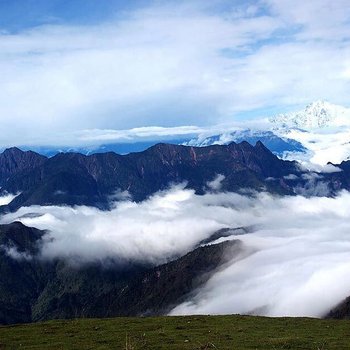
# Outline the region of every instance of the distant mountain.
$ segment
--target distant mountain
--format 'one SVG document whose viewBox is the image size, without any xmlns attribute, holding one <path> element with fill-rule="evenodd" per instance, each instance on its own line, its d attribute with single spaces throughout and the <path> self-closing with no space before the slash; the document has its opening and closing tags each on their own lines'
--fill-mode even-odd
<svg viewBox="0 0 350 350">
<path fill-rule="evenodd" d="M 7 149 L 2 153 L 0 155 L 0 185 L 11 177 L 22 172 L 23 171 L 27 171 L 35 168 L 41 165 L 46 161 L 46 157 L 43 156 L 31 151 L 24 152 L 19 149 L 15 147 L 13 148 Z"/>
<path fill-rule="evenodd" d="M 194 146 L 198 147 L 202 147 L 212 145 L 225 145 L 234 142 L 238 143 L 246 141 L 252 145 L 254 145 L 259 141 L 263 143 L 271 152 L 277 155 L 282 157 L 286 152 L 299 152 L 303 153 L 307 151 L 307 150 L 301 143 L 291 139 L 287 138 L 283 138 L 278 136 L 271 131 L 256 131 L 248 129 L 244 130 L 238 130 L 233 132 L 214 135 L 209 137 L 193 139 L 189 141 L 184 143 L 184 145 Z"/>
<path fill-rule="evenodd" d="M 282 114 L 269 118 L 269 120 L 273 127 L 278 129 L 283 128 L 294 128 L 306 130 L 330 127 L 350 126 L 350 109 L 341 106 L 335 105 L 322 100 L 313 102 L 305 107 L 305 109 L 295 112 Z"/>
<path fill-rule="evenodd" d="M 238 254 L 241 250 L 239 241 L 231 241 L 200 247 L 182 257 L 163 265 L 155 267 L 121 263 L 111 261 L 81 265 L 72 264 L 64 260 L 58 260 L 50 261 L 41 259 L 39 255 L 40 242 L 45 232 L 24 226 L 18 222 L 7 225 L 0 225 L 0 324 L 9 324 L 59 318 L 94 317 L 108 317 L 126 315 L 146 315 L 164 314 L 174 306 L 183 301 L 186 296 L 207 281 L 214 271 L 229 259 Z"/>
<path fill-rule="evenodd" d="M 293 188 L 289 184 L 288 175 L 292 174 L 296 176 L 300 173 L 300 169 L 296 163 L 279 159 L 274 155 L 259 141 L 254 147 L 245 141 L 239 144 L 233 143 L 223 146 L 195 147 L 167 144 L 158 144 L 142 152 L 123 155 L 112 153 L 95 154 L 88 156 L 76 153 L 63 153 L 47 159 L 40 157 L 40 162 L 35 166 L 31 165 L 10 177 L 5 179 L 0 183 L 3 192 L 12 193 L 20 193 L 4 210 L 15 210 L 22 206 L 63 204 L 70 205 L 91 205 L 107 209 L 111 196 L 117 191 L 128 191 L 134 200 L 141 201 L 156 192 L 167 188 L 170 183 L 180 183 L 186 181 L 187 187 L 193 189 L 201 195 L 208 188 L 208 183 L 216 178 L 219 173 L 224 176 L 221 186 L 222 191 L 237 191 L 241 189 L 267 190 L 273 193 L 294 194 Z M 9 154 L 13 150 L 7 150 L 3 153 Z"/>
<path fill-rule="evenodd" d="M 325 101 L 317 101 L 308 105 L 303 109 L 298 111 L 284 114 L 280 114 L 269 118 L 263 123 L 264 129 L 238 129 L 234 131 L 204 136 L 200 135 L 184 144 L 194 146 L 207 146 L 215 144 L 227 144 L 233 141 L 238 142 L 244 140 L 252 144 L 258 141 L 260 141 L 275 154 L 284 159 L 294 160 L 312 163 L 325 166 L 328 162 L 337 163 L 350 159 L 350 108 L 335 105 Z"/>
<path fill-rule="evenodd" d="M 53 146 L 21 146 L 20 148 L 23 150 L 30 150 L 35 152 L 46 157 L 52 157 L 60 153 L 80 153 L 84 155 L 89 155 L 97 153 L 101 153 L 114 152 L 120 154 L 126 154 L 134 152 L 140 152 L 145 150 L 152 146 L 153 146 L 161 141 L 157 140 L 152 140 L 148 141 L 141 141 L 127 142 L 113 143 L 101 144 L 86 146 L 79 146 L 71 147 L 63 146 L 59 147 Z M 189 138 L 169 138 L 169 137 L 160 142 L 163 142 L 174 144 L 181 144 L 185 142 L 189 141 Z"/>
</svg>

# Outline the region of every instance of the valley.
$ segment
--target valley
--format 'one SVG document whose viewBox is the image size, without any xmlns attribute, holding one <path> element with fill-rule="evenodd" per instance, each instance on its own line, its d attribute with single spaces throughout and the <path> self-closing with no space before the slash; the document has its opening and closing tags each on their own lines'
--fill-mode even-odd
<svg viewBox="0 0 350 350">
<path fill-rule="evenodd" d="M 348 161 L 334 166 L 333 172 L 319 173 L 301 169 L 297 162 L 280 160 L 259 141 L 253 146 L 245 142 L 199 147 L 159 144 L 145 151 L 122 156 L 114 153 L 97 154 L 88 156 L 76 153 L 59 154 L 49 159 L 33 152 L 25 152 L 16 148 L 5 150 L 0 156 L 0 176 L 3 194 L 16 193 L 16 197 L 2 207 L 0 267 L 3 278 L 0 283 L 0 321 L 4 324 L 82 317 L 102 317 L 199 313 L 207 308 L 202 303 L 202 293 L 216 276 L 252 259 L 263 248 L 250 243 L 249 239 L 265 228 L 275 231 L 273 222 L 257 220 L 259 216 L 273 216 L 273 207 L 264 214 L 253 213 L 249 220 L 250 206 L 258 206 L 254 211 L 261 211 L 271 201 L 298 201 L 299 197 L 309 201 L 346 197 L 343 191 L 350 189 Z M 216 208 L 208 218 L 210 225 L 205 230 L 196 223 L 191 234 L 190 227 L 176 229 L 183 219 L 178 219 L 176 206 L 198 206 L 200 202 L 203 207 L 197 209 L 199 216 L 212 206 Z M 324 301 L 311 315 L 345 318 L 349 315 L 348 308 L 331 312 L 343 300 L 340 295 L 336 301 Z M 157 237 L 142 226 L 150 214 L 158 225 L 169 215 L 174 216 L 174 231 L 158 228 L 158 233 L 164 241 L 157 243 Z M 131 216 L 134 227 L 127 228 L 123 222 L 134 211 L 146 210 L 139 223 Z M 219 214 L 226 206 L 236 218 L 228 221 Z M 258 314 L 269 314 L 269 306 L 257 306 Z M 101 215 L 108 224 L 89 222 L 92 218 L 98 220 Z M 156 253 L 151 252 L 159 245 L 167 246 L 174 245 Z M 96 233 L 96 252 L 89 241 Z M 254 313 L 254 306 L 242 309 L 242 313 Z M 208 302 L 209 314 L 222 307 L 212 306 Z M 240 213 L 246 210 L 247 219 L 241 222 Z M 285 222 L 283 230 L 294 224 L 292 218 L 290 223 Z M 103 243 L 105 234 L 110 235 L 108 244 Z M 63 218 L 72 210 L 76 214 L 72 217 Z M 232 299 L 233 306 L 228 310 L 239 310 Z M 271 310 L 279 304 L 277 299 L 271 305 Z M 125 214 L 117 211 L 126 205 Z M 245 201 L 251 202 L 245 210 Z M 59 231 L 56 222 L 62 222 Z M 181 237 L 190 241 L 181 243 Z"/>
</svg>

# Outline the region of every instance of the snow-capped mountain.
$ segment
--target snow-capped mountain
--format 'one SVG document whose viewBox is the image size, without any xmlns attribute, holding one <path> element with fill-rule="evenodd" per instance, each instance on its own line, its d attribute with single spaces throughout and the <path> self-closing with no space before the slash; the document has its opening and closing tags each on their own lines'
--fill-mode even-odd
<svg viewBox="0 0 350 350">
<path fill-rule="evenodd" d="M 322 100 L 313 102 L 305 107 L 305 109 L 295 112 L 277 115 L 269 118 L 269 121 L 275 129 L 286 128 L 296 128 L 305 130 L 329 127 L 340 127 L 345 125 L 350 126 L 350 109 L 330 103 Z"/>
<path fill-rule="evenodd" d="M 297 160 L 308 166 L 313 165 L 324 165 L 330 162 L 335 163 L 339 163 L 344 160 L 350 159 L 350 108 L 335 105 L 325 101 L 315 101 L 299 111 L 276 115 L 268 118 L 263 129 L 238 129 L 233 131 L 212 135 L 201 135 L 197 138 L 186 143 L 187 145 L 198 146 L 205 146 L 215 144 L 227 144 L 233 141 L 238 142 L 245 140 L 254 145 L 259 140 L 263 142 L 273 153 L 284 159 Z"/>
</svg>

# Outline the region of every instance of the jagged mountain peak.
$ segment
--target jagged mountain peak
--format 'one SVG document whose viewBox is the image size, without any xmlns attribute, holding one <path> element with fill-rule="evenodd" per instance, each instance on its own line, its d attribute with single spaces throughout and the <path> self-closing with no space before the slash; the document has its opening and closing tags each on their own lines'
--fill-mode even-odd
<svg viewBox="0 0 350 350">
<path fill-rule="evenodd" d="M 22 158 L 26 156 L 33 157 L 33 156 L 38 158 L 45 159 L 46 159 L 46 157 L 38 153 L 31 151 L 32 150 L 24 151 L 17 147 L 8 147 L 10 148 L 6 148 L 1 154 L 0 152 L 0 157 L 5 157 Z"/>
<path fill-rule="evenodd" d="M 270 150 L 259 140 L 258 140 L 255 145 L 254 148 L 259 150 L 263 150 L 265 152 L 270 153 Z"/>
<path fill-rule="evenodd" d="M 6 148 L 3 152 L 3 154 L 15 155 L 19 155 L 24 153 L 24 151 L 23 151 L 17 147 L 9 147 L 11 148 Z"/>
<path fill-rule="evenodd" d="M 280 137 L 276 134 L 269 130 L 256 130 L 247 129 L 243 130 L 238 130 L 215 135 L 206 137 L 199 137 L 191 140 L 184 144 L 190 146 L 202 147 L 212 145 L 225 145 L 229 144 L 233 142 L 239 143 L 243 141 L 248 141 L 251 145 L 255 145 L 259 141 L 263 143 L 265 148 L 266 147 L 275 154 L 281 156 L 286 152 L 304 152 L 304 148 L 300 143 L 290 139 L 284 137 Z"/>
<path fill-rule="evenodd" d="M 273 125 L 275 129 L 284 128 L 313 129 L 328 127 L 347 125 L 350 125 L 350 109 L 321 100 L 317 100 L 307 105 L 304 109 L 294 112 L 286 113 L 271 117 L 269 120 Z"/>
<path fill-rule="evenodd" d="M 10 177 L 26 169 L 33 169 L 38 166 L 44 163 L 47 159 L 46 157 L 31 151 L 23 151 L 16 147 L 6 148 L 3 153 L 0 153 L 0 184 L 5 180 Z"/>
</svg>

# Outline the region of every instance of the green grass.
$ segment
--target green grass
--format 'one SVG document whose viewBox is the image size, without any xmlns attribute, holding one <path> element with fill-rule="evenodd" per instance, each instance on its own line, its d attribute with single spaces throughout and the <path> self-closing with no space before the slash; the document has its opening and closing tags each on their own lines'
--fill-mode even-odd
<svg viewBox="0 0 350 350">
<path fill-rule="evenodd" d="M 270 318 L 246 316 L 191 316 L 187 317 L 124 318 L 104 319 L 85 319 L 66 321 L 53 321 L 24 325 L 6 326 L 0 327 L 0 349 L 53 349 L 102 350 L 106 349 L 131 350 L 146 349 L 153 350 L 162 349 L 166 350 L 179 349 L 218 349 L 222 350 L 265 349 L 273 350 L 282 349 L 292 349 L 335 350 L 350 349 L 350 321 L 324 320 L 305 318 Z"/>
</svg>

